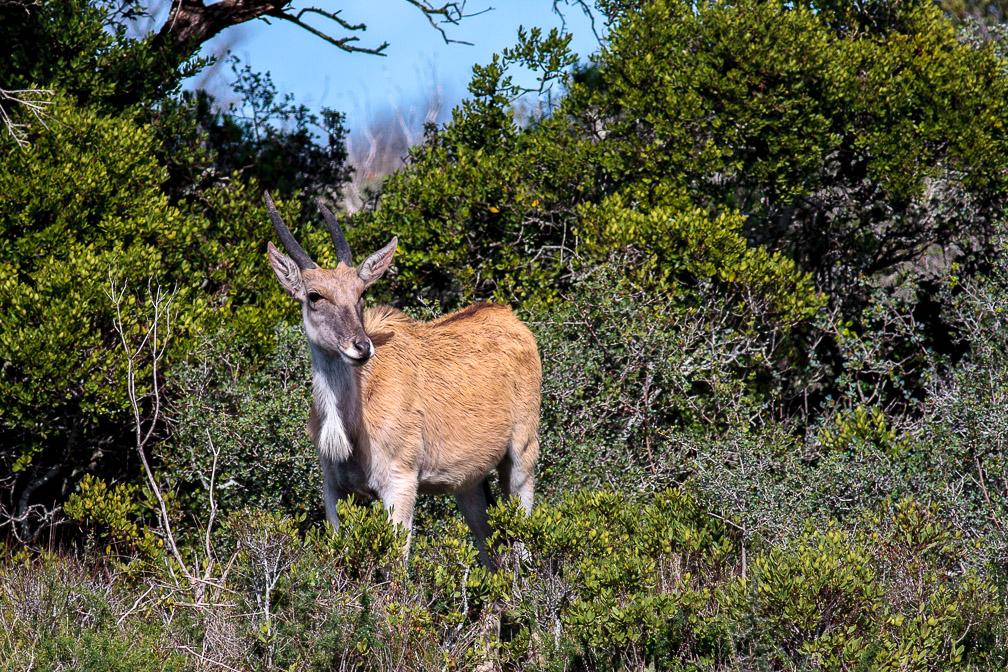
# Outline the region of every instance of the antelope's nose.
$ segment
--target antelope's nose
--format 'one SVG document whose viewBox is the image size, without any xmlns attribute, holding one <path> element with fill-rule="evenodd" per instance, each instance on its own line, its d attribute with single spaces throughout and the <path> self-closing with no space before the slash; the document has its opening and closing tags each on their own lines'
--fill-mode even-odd
<svg viewBox="0 0 1008 672">
<path fill-rule="evenodd" d="M 371 341 L 368 339 L 363 339 L 354 343 L 353 346 L 360 358 L 368 357 L 371 355 L 372 345 Z"/>
</svg>

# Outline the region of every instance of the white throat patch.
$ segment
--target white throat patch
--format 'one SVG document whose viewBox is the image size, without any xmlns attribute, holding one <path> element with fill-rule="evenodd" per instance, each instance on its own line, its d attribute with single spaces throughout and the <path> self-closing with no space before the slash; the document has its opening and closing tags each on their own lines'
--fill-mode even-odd
<svg viewBox="0 0 1008 672">
<path fill-rule="evenodd" d="M 340 399 L 349 399 L 352 392 L 352 375 L 348 366 L 337 357 L 332 357 L 312 345 L 313 395 L 316 409 L 319 415 L 320 427 L 317 450 L 320 456 L 333 461 L 344 461 L 351 455 L 352 447 L 344 426 L 340 404 Z"/>
</svg>

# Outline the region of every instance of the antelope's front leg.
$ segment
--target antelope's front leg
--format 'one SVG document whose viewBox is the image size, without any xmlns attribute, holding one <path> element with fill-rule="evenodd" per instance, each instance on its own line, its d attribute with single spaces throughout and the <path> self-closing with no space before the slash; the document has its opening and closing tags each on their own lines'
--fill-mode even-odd
<svg viewBox="0 0 1008 672">
<path fill-rule="evenodd" d="M 323 483 L 323 494 L 325 509 L 326 521 L 331 524 L 335 530 L 338 530 L 340 523 L 337 511 L 337 503 L 342 500 L 347 498 L 349 494 L 345 489 L 340 486 L 340 481 L 336 473 L 334 465 L 323 463 L 324 480 Z"/>
<path fill-rule="evenodd" d="M 413 514 L 417 492 L 417 480 L 414 478 L 407 482 L 401 482 L 393 485 L 389 492 L 385 493 L 382 497 L 383 505 L 389 515 L 391 522 L 395 525 L 401 525 L 407 530 L 407 537 L 404 549 L 404 559 L 408 558 L 411 539 L 411 531 Z"/>
</svg>

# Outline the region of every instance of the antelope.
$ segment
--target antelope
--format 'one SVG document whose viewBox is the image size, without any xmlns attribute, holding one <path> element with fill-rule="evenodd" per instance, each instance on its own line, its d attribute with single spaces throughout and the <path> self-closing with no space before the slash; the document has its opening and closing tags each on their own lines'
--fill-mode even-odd
<svg viewBox="0 0 1008 672">
<path fill-rule="evenodd" d="M 366 500 L 380 499 L 391 520 L 407 529 L 406 556 L 417 494 L 454 494 L 461 513 L 476 538 L 481 561 L 490 567 L 486 541 L 489 531 L 487 509 L 490 498 L 488 474 L 497 469 L 504 497 L 515 495 L 526 512 L 531 511 L 538 449 L 541 365 L 533 333 L 505 306 L 481 302 L 429 322 L 415 320 L 386 305 L 364 310 L 362 293 L 389 268 L 398 243 L 398 237 L 354 267 L 349 246 L 333 213 L 318 202 L 338 255 L 336 268 L 318 268 L 292 235 L 267 192 L 264 199 L 273 225 L 287 255 L 268 242 L 267 253 L 271 267 L 287 293 L 301 304 L 304 328 L 310 347 L 314 397 L 306 428 L 317 451 L 323 477 L 323 495 L 327 521 L 338 528 L 337 501 L 354 494 Z"/>
</svg>

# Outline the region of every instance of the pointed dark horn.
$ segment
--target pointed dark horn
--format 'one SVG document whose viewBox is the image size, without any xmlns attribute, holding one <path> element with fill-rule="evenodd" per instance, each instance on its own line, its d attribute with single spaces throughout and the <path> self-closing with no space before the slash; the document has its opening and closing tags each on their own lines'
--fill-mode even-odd
<svg viewBox="0 0 1008 672">
<path fill-rule="evenodd" d="M 348 266 L 353 267 L 351 251 L 350 248 L 334 214 L 318 199 L 317 204 L 323 215 L 330 233 L 337 255 L 337 259 Z"/>
<path fill-rule="evenodd" d="M 317 267 L 293 236 L 283 221 L 276 209 L 273 201 L 267 190 L 264 194 L 264 199 L 275 230 L 280 239 L 283 246 L 286 251 L 301 270 L 313 269 Z"/>
</svg>

